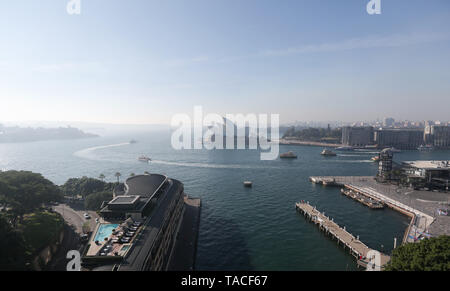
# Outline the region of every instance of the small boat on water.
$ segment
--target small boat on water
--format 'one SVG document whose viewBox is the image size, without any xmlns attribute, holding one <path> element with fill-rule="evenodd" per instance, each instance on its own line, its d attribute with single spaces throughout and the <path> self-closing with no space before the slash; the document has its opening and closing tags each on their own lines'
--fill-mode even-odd
<svg viewBox="0 0 450 291">
<path fill-rule="evenodd" d="M 332 151 L 328 149 L 324 149 L 321 153 L 321 155 L 326 156 L 336 156 L 337 154 Z"/>
<path fill-rule="evenodd" d="M 340 146 L 342 147 L 337 147 L 336 150 L 341 151 L 351 151 L 355 149 L 351 146 Z"/>
<path fill-rule="evenodd" d="M 142 162 L 148 162 L 152 160 L 148 157 L 144 155 L 142 155 L 137 159 Z"/>
<path fill-rule="evenodd" d="M 386 148 L 389 149 L 391 152 L 396 153 L 400 153 L 401 151 L 401 150 L 394 148 L 396 147 L 392 147 L 390 148 Z"/>
<path fill-rule="evenodd" d="M 298 158 L 297 155 L 295 155 L 292 151 L 288 151 L 290 152 L 280 154 L 280 158 L 285 159 L 296 159 Z"/>
<path fill-rule="evenodd" d="M 434 150 L 434 147 L 431 145 L 423 145 L 419 146 L 418 150 L 424 152 L 429 152 Z"/>
<path fill-rule="evenodd" d="M 379 162 L 380 158 L 379 156 L 375 156 L 370 159 L 374 162 Z"/>
<path fill-rule="evenodd" d="M 253 184 L 251 181 L 244 181 L 244 186 L 248 188 L 251 188 Z"/>
</svg>

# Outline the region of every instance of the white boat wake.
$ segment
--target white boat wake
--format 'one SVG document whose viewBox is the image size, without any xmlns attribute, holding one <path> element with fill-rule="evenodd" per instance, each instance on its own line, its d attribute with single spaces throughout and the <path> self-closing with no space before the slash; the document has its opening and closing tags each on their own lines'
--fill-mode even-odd
<svg viewBox="0 0 450 291">
<path fill-rule="evenodd" d="M 96 159 L 92 154 L 93 152 L 98 150 L 107 148 L 118 147 L 128 145 L 130 145 L 129 141 L 125 143 L 113 144 L 109 145 L 99 146 L 92 147 L 80 150 L 74 153 L 74 155 L 81 158 Z"/>
<path fill-rule="evenodd" d="M 360 157 L 366 155 L 372 155 L 370 154 L 338 154 L 338 156 L 347 157 Z"/>
<path fill-rule="evenodd" d="M 322 162 L 324 162 L 331 163 L 329 162 L 338 163 L 375 163 L 371 160 L 329 160 L 325 161 Z"/>
<path fill-rule="evenodd" d="M 250 166 L 235 164 L 213 164 L 207 163 L 185 162 L 166 161 L 160 160 L 151 160 L 148 165 L 155 164 L 173 166 L 204 168 L 229 169 L 268 169 L 266 168 L 275 169 L 280 169 L 280 167 L 266 166 Z M 119 160 L 108 158 L 100 158 L 94 154 L 95 151 L 108 148 L 125 146 L 131 144 L 128 142 L 126 143 L 122 143 L 109 145 L 99 146 L 92 147 L 80 150 L 74 153 L 75 156 L 86 159 L 101 161 L 115 162 L 131 164 L 138 162 L 130 159 L 124 160 Z"/>
</svg>

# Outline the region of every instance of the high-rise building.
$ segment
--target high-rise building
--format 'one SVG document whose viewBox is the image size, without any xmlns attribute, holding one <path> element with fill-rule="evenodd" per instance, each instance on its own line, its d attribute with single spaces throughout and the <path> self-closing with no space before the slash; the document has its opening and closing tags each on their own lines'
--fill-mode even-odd
<svg viewBox="0 0 450 291">
<path fill-rule="evenodd" d="M 373 144 L 373 140 L 374 136 L 373 134 L 374 130 L 373 127 L 343 127 L 342 130 L 342 144 L 349 146 L 364 146 L 368 145 Z"/>
<path fill-rule="evenodd" d="M 376 145 L 380 148 L 394 147 L 398 149 L 411 150 L 416 149 L 424 143 L 424 129 L 380 129 L 375 131 L 374 137 L 374 141 Z"/>
<path fill-rule="evenodd" d="M 437 148 L 450 148 L 450 126 L 438 125 L 432 125 L 431 128 L 430 133 L 431 131 L 431 137 L 432 145 Z"/>
<path fill-rule="evenodd" d="M 193 269 L 190 263 L 194 261 L 197 228 L 194 223 L 198 218 L 200 204 L 198 200 L 188 198 L 184 191 L 184 186 L 180 181 L 157 174 L 135 176 L 128 178 L 123 185 L 119 184 L 114 190 L 114 198 L 110 201 L 104 201 L 100 214 L 104 220 L 97 225 L 83 253 L 82 263 L 85 268 L 93 270 L 140 271 L 152 271 L 178 269 L 183 270 Z M 179 266 L 176 252 L 179 257 L 188 258 L 185 266 Z M 177 244 L 181 241 L 188 241 L 191 246 L 187 250 L 183 244 Z M 198 202 L 198 207 L 194 210 L 191 205 Z"/>
<path fill-rule="evenodd" d="M 386 127 L 392 127 L 394 125 L 395 121 L 395 119 L 393 118 L 388 117 L 384 119 L 384 121 L 383 125 Z"/>
</svg>

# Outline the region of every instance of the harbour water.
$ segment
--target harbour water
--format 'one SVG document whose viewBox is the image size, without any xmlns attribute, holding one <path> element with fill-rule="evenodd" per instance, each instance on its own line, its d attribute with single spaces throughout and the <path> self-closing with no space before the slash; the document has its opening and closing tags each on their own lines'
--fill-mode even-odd
<svg viewBox="0 0 450 291">
<path fill-rule="evenodd" d="M 331 217 L 370 247 L 388 253 L 392 250 L 394 237 L 401 238 L 409 222 L 407 218 L 389 209 L 375 211 L 340 194 L 338 188 L 327 188 L 309 183 L 308 176 L 343 175 L 375 175 L 377 165 L 369 160 L 376 152 L 355 151 L 338 153 L 338 157 L 326 157 L 319 155 L 323 148 L 303 146 L 280 146 L 280 152 L 292 151 L 298 155 L 298 159 L 287 160 L 261 161 L 258 150 L 198 150 L 174 151 L 170 145 L 170 134 L 163 132 L 152 133 L 124 134 L 90 139 L 9 144 L 0 144 L 0 170 L 28 170 L 41 173 L 56 184 L 63 184 L 68 178 L 85 176 L 96 177 L 103 173 L 109 181 L 115 181 L 114 172 L 120 172 L 123 180 L 132 173 L 139 174 L 145 171 L 165 174 L 185 183 L 185 191 L 192 196 L 202 198 L 202 208 L 196 264 L 196 269 L 203 270 L 356 270 L 356 263 L 353 257 L 327 237 L 295 211 L 294 202 L 307 200 Z M 423 152 L 411 151 L 396 154 L 394 160 L 431 159 L 450 159 L 450 151 Z M 153 160 L 149 163 L 144 163 L 137 160 L 140 155 L 147 155 Z M 253 181 L 253 188 L 247 188 L 243 186 L 242 181 Z M 138 143 L 130 144 L 130 139 L 136 139 Z"/>
</svg>

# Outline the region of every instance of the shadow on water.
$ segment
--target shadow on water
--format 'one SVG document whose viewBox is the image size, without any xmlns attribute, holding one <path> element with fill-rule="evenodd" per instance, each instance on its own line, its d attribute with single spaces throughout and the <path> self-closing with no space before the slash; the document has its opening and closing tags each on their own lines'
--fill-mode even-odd
<svg viewBox="0 0 450 291">
<path fill-rule="evenodd" d="M 247 244 L 241 229 L 233 220 L 213 215 L 208 215 L 208 209 L 202 209 L 202 211 L 208 218 L 201 220 L 197 251 L 197 255 L 195 269 L 200 271 L 204 270 L 213 271 L 230 271 L 251 270 L 253 269 Z"/>
</svg>

